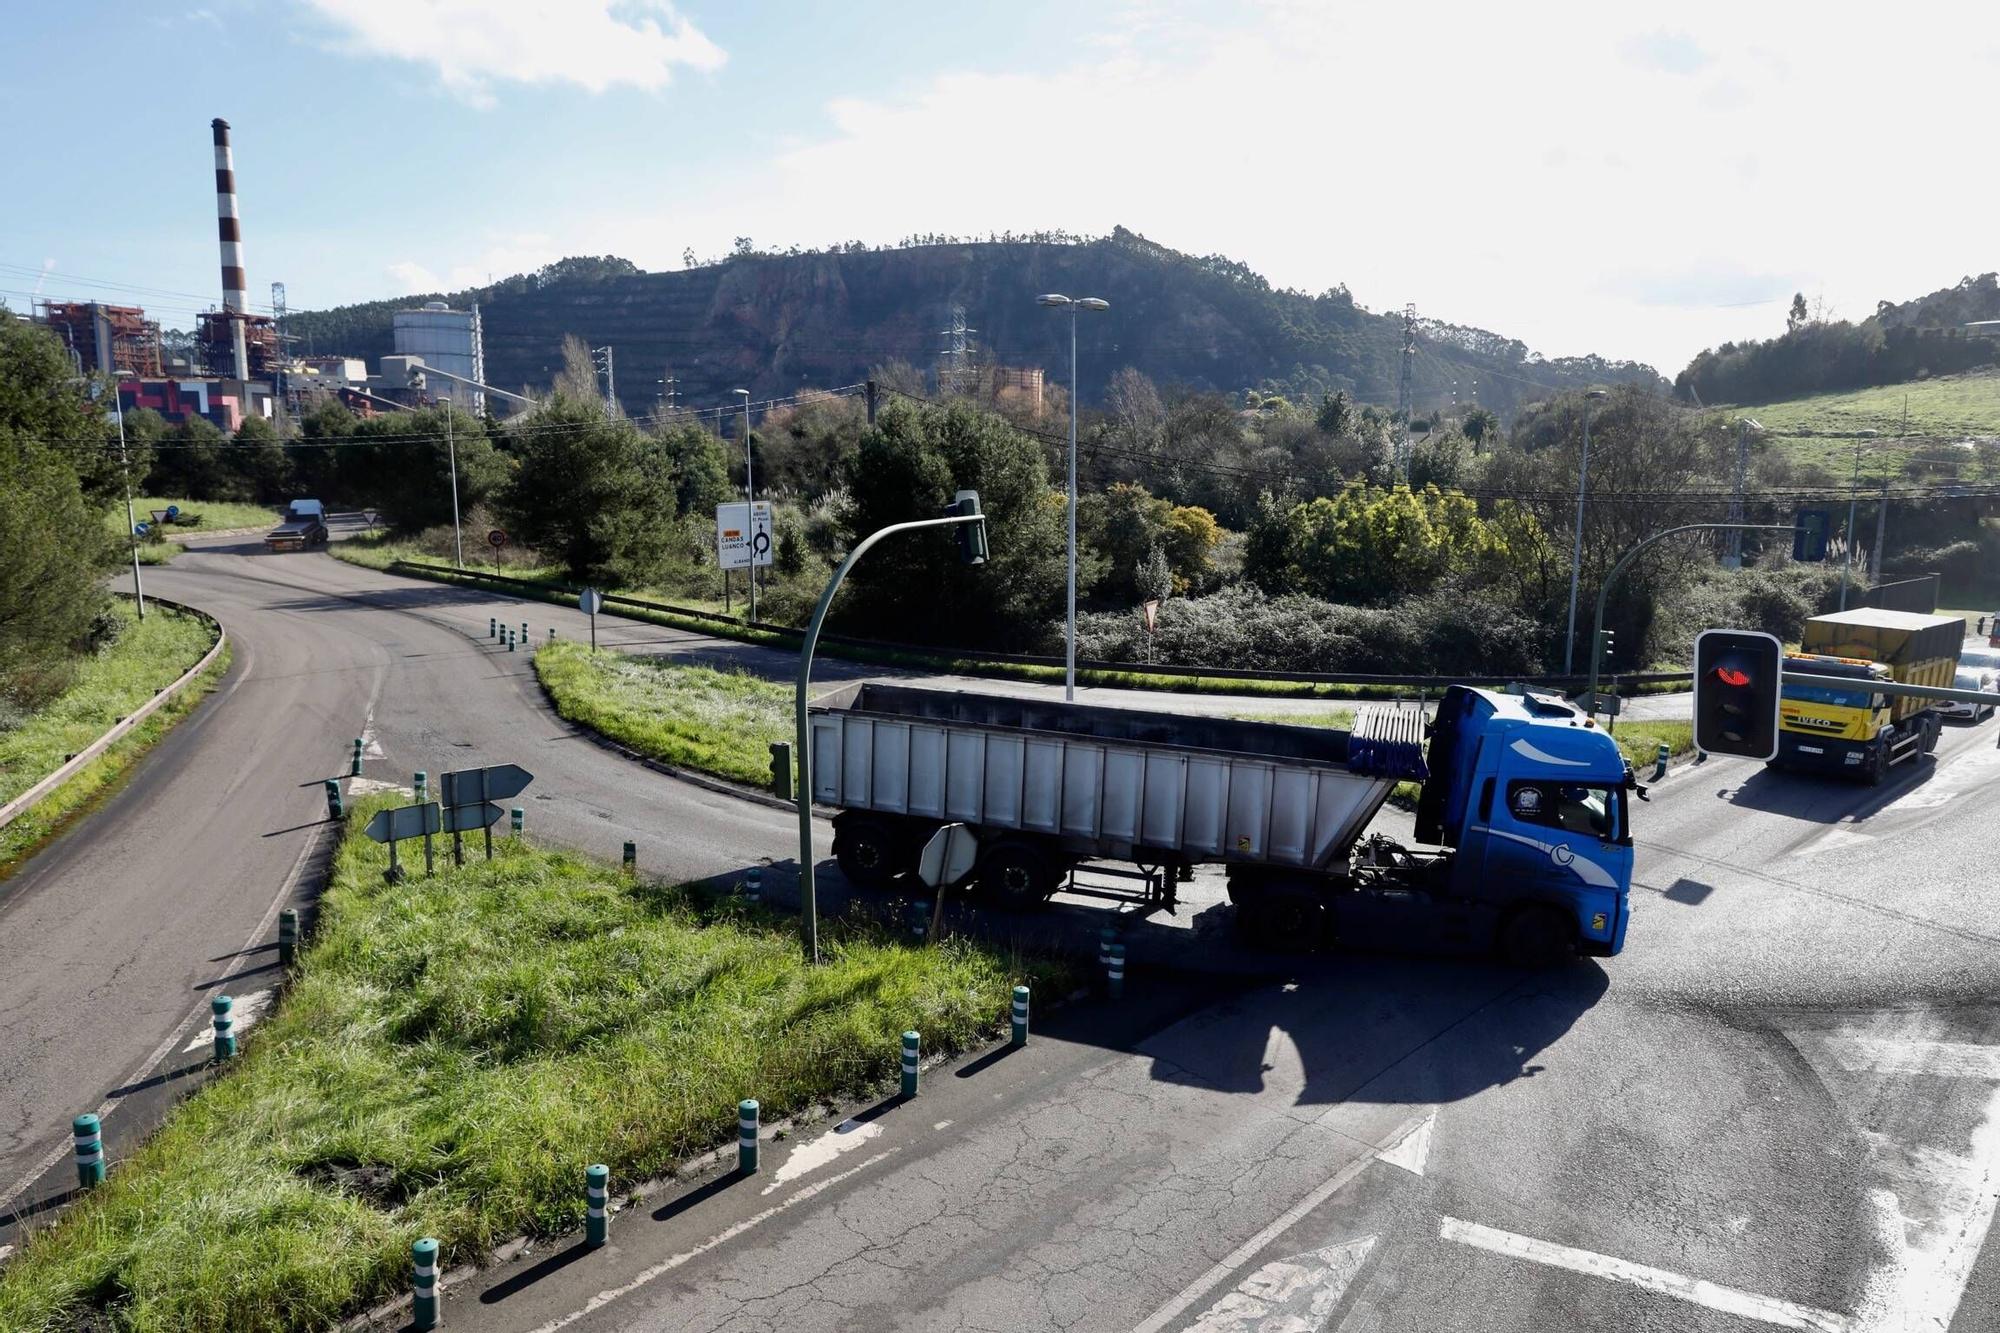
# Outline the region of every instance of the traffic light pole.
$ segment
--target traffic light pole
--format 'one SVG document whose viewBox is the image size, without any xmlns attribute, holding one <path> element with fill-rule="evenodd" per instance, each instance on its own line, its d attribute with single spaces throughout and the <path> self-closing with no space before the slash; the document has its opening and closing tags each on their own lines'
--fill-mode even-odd
<svg viewBox="0 0 2000 1333">
<path fill-rule="evenodd" d="M 1666 537 L 1693 531 L 1794 531 L 1794 525 L 1778 525 L 1731 523 L 1701 523 L 1678 526 L 1650 535 L 1628 550 L 1611 569 L 1601 586 L 1597 602 L 1587 689 L 1587 696 L 1593 705 L 1598 688 L 1605 612 L 1609 592 L 1625 568 L 1648 546 Z"/>
<path fill-rule="evenodd" d="M 849 571 L 874 544 L 893 534 L 922 529 L 983 522 L 985 515 L 976 512 L 894 524 L 874 532 L 857 544 L 837 567 L 818 600 L 801 645 L 795 696 L 796 739 L 794 761 L 797 780 L 797 801 L 803 945 L 809 963 L 819 963 L 816 903 L 816 889 L 811 818 L 813 783 L 813 768 L 808 716 L 808 695 L 814 652 L 829 607 Z"/>
</svg>

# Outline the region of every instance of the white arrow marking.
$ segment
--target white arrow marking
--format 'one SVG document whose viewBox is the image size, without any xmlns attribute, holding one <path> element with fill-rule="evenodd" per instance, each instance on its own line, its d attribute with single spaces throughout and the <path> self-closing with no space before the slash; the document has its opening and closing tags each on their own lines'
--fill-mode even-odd
<svg viewBox="0 0 2000 1333">
<path fill-rule="evenodd" d="M 1841 1067 L 1850 1072 L 1894 1074 L 1917 1074 L 1995 1080 L 2000 1081 L 2000 1046 L 1966 1043 L 1855 1036 L 1828 1037 L 1827 1046 Z"/>
<path fill-rule="evenodd" d="M 249 1028 L 256 1024 L 268 1008 L 276 993 L 274 989 L 265 989 L 234 998 L 231 1013 L 234 1020 L 232 1032 L 240 1041 Z M 182 1049 L 183 1054 L 212 1047 L 214 1036 L 211 1024 L 196 1034 Z"/>
<path fill-rule="evenodd" d="M 1617 1258 L 1527 1237 L 1447 1216 L 1441 1220 L 1440 1238 L 1481 1249 L 1616 1282 L 1622 1282 L 1711 1309 L 1785 1327 L 1822 1333 L 1849 1333 L 1857 1327 L 1848 1316 L 1746 1292 Z"/>
<path fill-rule="evenodd" d="M 795 1147 L 776 1172 L 772 1183 L 761 1192 L 768 1195 L 787 1183 L 835 1160 L 840 1156 L 863 1145 L 883 1132 L 882 1124 L 874 1121 L 860 1122 L 850 1119 L 812 1141 Z"/>
<path fill-rule="evenodd" d="M 414 792 L 412 788 L 390 781 L 367 778 L 366 776 L 348 779 L 348 794 L 351 799 L 383 792 L 396 792 L 414 799 Z"/>
<path fill-rule="evenodd" d="M 1318 1333 L 1341 1300 L 1378 1239 L 1374 1235 L 1266 1264 L 1208 1310 L 1188 1333 Z"/>
<path fill-rule="evenodd" d="M 1398 1167 L 1420 1177 L 1424 1175 L 1436 1116 L 1435 1110 L 1422 1121 L 1385 1149 L 1375 1155 L 1384 1163 Z"/>
</svg>

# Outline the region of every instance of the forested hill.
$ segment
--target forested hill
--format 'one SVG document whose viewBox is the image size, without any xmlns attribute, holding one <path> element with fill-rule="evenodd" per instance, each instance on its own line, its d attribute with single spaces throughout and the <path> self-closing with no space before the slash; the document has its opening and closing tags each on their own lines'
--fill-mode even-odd
<svg viewBox="0 0 2000 1333">
<path fill-rule="evenodd" d="M 1085 403 L 1098 402 L 1111 375 L 1130 365 L 1159 383 L 1231 392 L 1251 388 L 1311 398 L 1343 387 L 1362 402 L 1396 403 L 1403 318 L 1368 312 L 1339 287 L 1315 296 L 1276 288 L 1238 262 L 1179 254 L 1122 229 L 1096 240 L 916 238 L 892 249 L 847 245 L 825 251 L 773 254 L 742 250 L 724 260 L 671 272 L 645 272 L 620 259 L 571 259 L 482 288 L 294 314 L 289 320 L 300 351 L 375 357 L 391 351 L 390 314 L 434 299 L 481 304 L 489 382 L 505 388 L 548 385 L 561 366 L 561 343 L 568 333 L 615 349 L 618 396 L 629 413 L 652 408 L 660 379 L 673 376 L 683 405 L 712 405 L 744 386 L 758 398 L 854 383 L 892 359 L 932 372 L 959 311 L 982 364 L 1046 368 L 1060 384 L 1068 381 L 1068 318 L 1035 304 L 1035 295 L 1052 291 L 1109 299 L 1110 312 L 1083 316 L 1079 370 Z M 1650 366 L 1591 357 L 1544 359 L 1519 342 L 1489 332 L 1427 320 L 1419 325 L 1413 399 L 1419 411 L 1474 398 L 1503 415 L 1558 388 L 1611 381 L 1662 382 Z"/>
</svg>

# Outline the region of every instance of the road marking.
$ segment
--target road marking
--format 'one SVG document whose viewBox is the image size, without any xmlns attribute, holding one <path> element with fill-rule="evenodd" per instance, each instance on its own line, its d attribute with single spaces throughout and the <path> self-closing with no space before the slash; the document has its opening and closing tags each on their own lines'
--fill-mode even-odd
<svg viewBox="0 0 2000 1333">
<path fill-rule="evenodd" d="M 234 998 L 231 1014 L 234 1020 L 232 1031 L 239 1039 L 264 1016 L 277 993 L 273 987 Z M 181 1048 L 181 1053 L 186 1054 L 205 1047 L 211 1047 L 214 1039 L 211 1025 L 210 1030 L 197 1032 L 189 1042 Z"/>
<path fill-rule="evenodd" d="M 1210 1309 L 1187 1333 L 1315 1333 L 1325 1325 L 1378 1239 L 1373 1235 L 1264 1265 Z"/>
<path fill-rule="evenodd" d="M 1862 845 L 1876 840 L 1876 835 L 1860 832 L 1844 827 L 1834 827 L 1789 855 L 1796 857 L 1803 857 L 1841 848 Z"/>
<path fill-rule="evenodd" d="M 1789 1328 L 1834 1333 L 1853 1333 L 1857 1325 L 1847 1316 L 1750 1293 L 1625 1260 L 1532 1238 L 1447 1216 L 1441 1220 L 1439 1238 L 1492 1252 L 1654 1291 L 1699 1306 Z"/>
<path fill-rule="evenodd" d="M 1826 1042 L 1836 1061 L 1848 1072 L 1930 1075 L 2000 1081 L 2000 1046 L 1940 1041 L 1907 1040 L 1857 1036 L 1835 1036 Z"/>
<path fill-rule="evenodd" d="M 1136 1327 L 1132 1333 L 1158 1333 L 1214 1287 L 1240 1268 L 1259 1251 L 1359 1175 L 1377 1157 L 1371 1152 L 1356 1159 L 1306 1195 L 1289 1209 L 1214 1265 Z M 1389 1142 L 1398 1143 L 1416 1127 L 1414 1122 L 1397 1127 Z"/>
<path fill-rule="evenodd" d="M 869 1158 L 843 1172 L 805 1187 L 785 1200 L 735 1224 L 691 1249 L 677 1254 L 643 1271 L 633 1279 L 619 1287 L 602 1290 L 591 1297 L 581 1308 L 539 1326 L 531 1333 L 553 1333 L 631 1293 L 789 1209 L 878 1164 L 898 1151 L 894 1148 Z"/>
<path fill-rule="evenodd" d="M 850 1119 L 811 1142 L 796 1146 L 776 1172 L 772 1183 L 763 1189 L 762 1194 L 768 1195 L 785 1184 L 825 1165 L 881 1135 L 884 1127 L 878 1122 L 858 1123 Z"/>
<path fill-rule="evenodd" d="M 414 789 L 393 781 L 373 779 L 364 776 L 350 778 L 348 782 L 348 796 L 352 799 L 385 792 L 396 792 L 414 799 Z"/>
<path fill-rule="evenodd" d="M 1436 1117 L 1435 1110 L 1394 1143 L 1376 1154 L 1378 1159 L 1390 1165 L 1398 1167 L 1420 1177 L 1424 1175 Z"/>
<path fill-rule="evenodd" d="M 1908 810 L 1934 809 L 1949 804 L 1969 788 L 1989 781 L 1994 775 L 1990 770 L 2000 765 L 2000 749 L 1980 747 L 1966 750 L 1937 766 L 1927 780 L 1893 799 L 1877 815 L 1889 809 Z"/>
</svg>

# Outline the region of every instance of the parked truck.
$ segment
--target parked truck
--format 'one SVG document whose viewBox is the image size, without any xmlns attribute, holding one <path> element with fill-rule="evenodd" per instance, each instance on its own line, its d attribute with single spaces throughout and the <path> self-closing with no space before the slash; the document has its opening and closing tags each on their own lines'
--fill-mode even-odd
<svg viewBox="0 0 2000 1333">
<path fill-rule="evenodd" d="M 1836 686 L 1786 681 L 1781 690 L 1779 749 L 1772 766 L 1848 773 L 1875 785 L 1883 781 L 1893 766 L 1931 752 L 1943 726 L 1935 702 L 1919 697 L 1885 695 L 1870 688 L 1876 681 L 1952 688 L 1965 635 L 1962 618 L 1871 608 L 1858 608 L 1810 619 L 1803 628 L 1800 651 L 1786 655 L 1785 669 L 1842 678 L 1853 683 Z"/>
<path fill-rule="evenodd" d="M 1493 949 L 1522 964 L 1545 965 L 1577 952 L 1609 957 L 1622 948 L 1633 857 L 1626 796 L 1638 786 L 1614 741 L 1578 710 L 1556 696 L 1450 687 L 1428 725 L 1420 708 L 1366 708 L 1349 731 L 869 684 L 837 690 L 810 709 L 813 800 L 836 807 L 834 855 L 858 887 L 884 887 L 912 871 L 927 838 L 948 821 L 968 824 L 980 843 L 973 882 L 988 898 L 1022 907 L 1050 897 L 1079 862 L 1111 860 L 1172 873 L 1191 865 L 1222 863 L 1240 929 L 1263 944 L 1301 950 L 1333 938 L 1350 943 Z M 1400 781 L 1420 781 L 1415 836 L 1436 850 L 1414 850 L 1364 831 Z"/>
<path fill-rule="evenodd" d="M 328 538 L 324 507 L 318 499 L 297 499 L 288 505 L 280 524 L 267 535 L 265 541 L 270 551 L 301 550 L 325 544 Z"/>
</svg>

